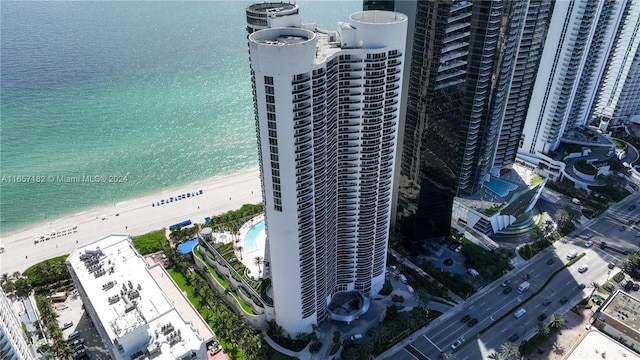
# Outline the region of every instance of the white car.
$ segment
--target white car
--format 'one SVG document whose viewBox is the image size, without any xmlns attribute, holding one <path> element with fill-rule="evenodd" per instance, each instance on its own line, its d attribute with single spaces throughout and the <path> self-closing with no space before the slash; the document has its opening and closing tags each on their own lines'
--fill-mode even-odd
<svg viewBox="0 0 640 360">
<path fill-rule="evenodd" d="M 592 247 L 593 243 L 592 241 L 588 241 L 586 242 L 585 242 L 584 246 L 588 248 Z"/>
<path fill-rule="evenodd" d="M 588 270 L 588 266 L 585 264 L 586 265 L 582 265 L 578 268 L 578 272 L 583 273 L 587 271 Z"/>
<path fill-rule="evenodd" d="M 462 338 L 461 338 L 457 340 L 451 345 L 451 349 L 454 350 L 457 348 L 463 343 L 464 339 Z"/>
</svg>

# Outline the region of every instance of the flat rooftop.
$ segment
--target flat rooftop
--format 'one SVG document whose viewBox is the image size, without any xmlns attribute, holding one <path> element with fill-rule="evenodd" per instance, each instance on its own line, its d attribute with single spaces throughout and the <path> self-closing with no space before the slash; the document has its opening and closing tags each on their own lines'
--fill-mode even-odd
<svg viewBox="0 0 640 360">
<path fill-rule="evenodd" d="M 122 345 L 122 350 L 116 352 L 120 359 L 132 359 L 137 358 L 146 352 L 152 353 L 154 359 L 177 359 L 193 352 L 204 359 L 206 350 L 205 342 L 211 337 L 211 333 L 201 334 L 191 321 L 186 320 L 183 312 L 195 311 L 190 308 L 176 308 L 173 300 L 168 297 L 154 277 L 146 261 L 133 247 L 131 239 L 126 235 L 111 235 L 78 248 L 68 257 L 67 262 L 73 269 L 83 293 L 85 301 L 89 301 L 108 337 L 103 340 Z"/>
<path fill-rule="evenodd" d="M 640 356 L 636 353 L 597 330 L 592 330 L 587 332 L 569 353 L 564 360 L 591 360 L 614 359 L 639 360 Z"/>
<path fill-rule="evenodd" d="M 636 333 L 640 333 L 640 300 L 622 291 L 617 291 L 605 305 L 600 310 L 600 312 L 605 314 L 614 320 Z M 607 320 L 608 323 L 611 320 Z"/>
</svg>

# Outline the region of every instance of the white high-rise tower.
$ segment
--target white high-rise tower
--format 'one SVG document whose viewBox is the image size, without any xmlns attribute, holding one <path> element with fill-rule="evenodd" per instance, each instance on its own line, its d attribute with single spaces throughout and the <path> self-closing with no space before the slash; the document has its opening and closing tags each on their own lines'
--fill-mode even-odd
<svg viewBox="0 0 640 360">
<path fill-rule="evenodd" d="M 36 358 L 31 347 L 29 345 L 26 340 L 22 325 L 18 317 L 14 312 L 11 304 L 9 300 L 6 296 L 2 288 L 0 288 L 0 358 L 4 360 L 33 360 Z"/>
<path fill-rule="evenodd" d="M 336 31 L 325 31 L 304 27 L 271 28 L 254 32 L 248 36 L 254 93 L 254 102 L 266 222 L 268 260 L 272 279 L 275 320 L 288 333 L 308 332 L 326 317 L 328 303 L 337 291 L 358 290 L 366 294 L 376 294 L 383 286 L 390 221 L 392 191 L 407 20 L 404 14 L 384 11 L 365 11 L 351 14 L 349 22 L 339 23 Z"/>
</svg>

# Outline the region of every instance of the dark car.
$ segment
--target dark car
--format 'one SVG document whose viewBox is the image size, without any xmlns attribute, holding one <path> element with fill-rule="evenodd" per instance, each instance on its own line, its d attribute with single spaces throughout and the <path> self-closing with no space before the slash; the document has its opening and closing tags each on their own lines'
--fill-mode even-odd
<svg viewBox="0 0 640 360">
<path fill-rule="evenodd" d="M 600 248 L 602 249 L 606 249 L 607 245 L 607 243 L 605 242 L 601 242 L 600 244 Z"/>
<path fill-rule="evenodd" d="M 505 294 L 509 294 L 512 290 L 512 287 L 508 286 L 503 290 L 504 295 Z"/>
<path fill-rule="evenodd" d="M 530 274 L 525 274 L 527 275 L 524 275 L 522 279 L 525 281 L 529 280 L 530 278 Z"/>
<path fill-rule="evenodd" d="M 609 270 L 610 269 L 614 269 L 616 265 L 615 264 L 614 262 L 610 262 L 608 265 Z"/>
<path fill-rule="evenodd" d="M 477 324 L 478 323 L 478 319 L 476 318 L 471 319 L 468 323 L 468 326 L 471 327 Z"/>
<path fill-rule="evenodd" d="M 560 303 L 563 304 L 567 303 L 568 302 L 568 298 L 567 297 L 563 297 L 560 299 Z"/>
<path fill-rule="evenodd" d="M 550 300 L 546 300 L 541 304 L 544 306 L 548 306 L 551 302 Z"/>
<path fill-rule="evenodd" d="M 552 258 L 546 261 L 548 262 L 545 262 L 549 265 L 553 264 L 554 263 L 554 259 Z"/>
<path fill-rule="evenodd" d="M 84 356 L 86 353 L 86 349 L 81 349 L 73 353 L 74 360 L 75 359 Z"/>
<path fill-rule="evenodd" d="M 583 283 L 581 283 L 578 285 L 579 289 L 585 289 L 586 285 Z"/>
<path fill-rule="evenodd" d="M 627 209 L 630 211 L 632 211 L 636 209 L 636 205 L 632 205 Z"/>
<path fill-rule="evenodd" d="M 624 287 L 624 288 L 626 291 L 630 291 L 633 287 L 635 284 L 635 283 L 631 281 L 627 281 L 627 282 Z"/>
<path fill-rule="evenodd" d="M 471 316 L 467 314 L 467 315 L 464 316 L 461 320 L 462 323 L 464 323 L 470 320 L 471 318 Z"/>
<path fill-rule="evenodd" d="M 537 319 L 539 320 L 537 321 L 541 321 L 540 322 L 546 319 L 547 317 L 547 315 L 543 313 L 544 314 L 540 314 Z"/>
<path fill-rule="evenodd" d="M 634 283 L 632 287 L 632 290 L 635 291 L 639 291 L 640 289 L 640 284 L 636 283 Z"/>
<path fill-rule="evenodd" d="M 508 341 L 510 342 L 514 342 L 518 340 L 519 339 L 519 335 L 515 333 L 510 336 L 509 335 Z"/>
</svg>

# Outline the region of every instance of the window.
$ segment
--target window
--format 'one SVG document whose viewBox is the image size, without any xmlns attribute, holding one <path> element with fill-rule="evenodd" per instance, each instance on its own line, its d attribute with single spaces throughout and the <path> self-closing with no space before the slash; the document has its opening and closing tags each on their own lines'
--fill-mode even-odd
<svg viewBox="0 0 640 360">
<path fill-rule="evenodd" d="M 274 85 L 273 77 L 269 76 L 265 76 L 264 79 L 265 84 L 268 85 Z"/>
</svg>

